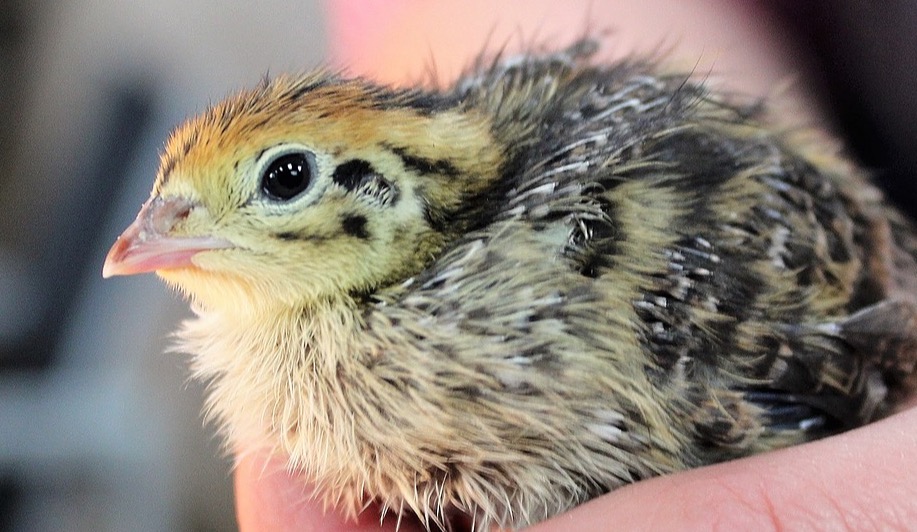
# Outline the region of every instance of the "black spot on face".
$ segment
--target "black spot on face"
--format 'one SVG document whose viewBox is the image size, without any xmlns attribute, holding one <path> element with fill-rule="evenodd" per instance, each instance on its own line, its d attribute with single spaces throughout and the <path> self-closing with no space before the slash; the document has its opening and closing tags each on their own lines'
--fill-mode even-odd
<svg viewBox="0 0 917 532">
<path fill-rule="evenodd" d="M 413 109 L 423 116 L 429 116 L 439 111 L 445 110 L 453 106 L 457 103 L 455 98 L 444 95 L 417 91 L 406 90 L 404 91 L 387 91 L 375 94 L 374 108 L 382 110 L 397 109 Z"/>
<path fill-rule="evenodd" d="M 358 159 L 354 159 L 345 162 L 336 167 L 332 176 L 332 180 L 349 191 L 353 191 L 369 176 L 376 172 L 370 163 L 364 160 Z"/>
<path fill-rule="evenodd" d="M 367 220 L 365 216 L 356 214 L 350 214 L 343 217 L 341 222 L 342 230 L 348 235 L 363 240 L 367 240 L 370 236 L 366 226 L 367 224 Z"/>
<path fill-rule="evenodd" d="M 449 219 L 445 212 L 441 209 L 425 203 L 423 206 L 423 216 L 426 223 L 430 228 L 440 233 L 445 233 L 449 227 Z"/>
<path fill-rule="evenodd" d="M 177 162 L 177 158 L 173 156 L 168 156 L 163 160 L 160 173 L 163 185 L 167 181 Z"/>
<path fill-rule="evenodd" d="M 406 148 L 389 146 L 389 149 L 400 158 L 405 168 L 413 170 L 421 174 L 437 174 L 455 177 L 459 175 L 460 171 L 453 163 L 448 160 L 444 159 L 435 160 L 426 158 L 409 153 Z"/>
<path fill-rule="evenodd" d="M 169 155 L 163 160 L 161 169 L 162 183 L 165 184 L 178 162 L 187 156 L 196 142 L 197 140 L 197 135 L 193 134 L 183 143 L 180 155 Z"/>
<path fill-rule="evenodd" d="M 321 87 L 328 85 L 328 80 L 323 77 L 317 77 L 307 81 L 304 80 L 297 85 L 291 88 L 288 94 L 289 99 L 295 101 L 300 99 L 307 94 Z"/>
<path fill-rule="evenodd" d="M 329 239 L 327 236 L 318 235 L 307 233 L 298 233 L 290 231 L 274 233 L 272 236 L 278 240 L 290 242 L 297 241 L 302 241 L 321 242 Z"/>
</svg>

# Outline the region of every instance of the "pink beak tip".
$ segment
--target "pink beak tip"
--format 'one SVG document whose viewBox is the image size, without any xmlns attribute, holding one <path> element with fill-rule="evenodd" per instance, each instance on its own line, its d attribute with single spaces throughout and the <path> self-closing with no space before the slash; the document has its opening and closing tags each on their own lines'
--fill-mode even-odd
<svg viewBox="0 0 917 532">
<path fill-rule="evenodd" d="M 102 277 L 106 279 L 114 276 L 130 274 L 124 271 L 124 259 L 130 247 L 130 244 L 122 233 L 117 239 L 108 252 L 105 259 L 102 270 Z"/>
<path fill-rule="evenodd" d="M 235 246 L 226 239 L 210 236 L 183 237 L 169 235 L 170 231 L 177 221 L 186 217 L 190 209 L 188 202 L 180 199 L 167 199 L 155 198 L 144 205 L 135 221 L 120 235 L 107 254 L 102 271 L 103 278 L 152 272 L 160 270 L 193 267 L 192 257 L 201 252 L 231 248 Z"/>
<path fill-rule="evenodd" d="M 170 269 L 193 267 L 193 257 L 199 253 L 235 247 L 229 242 L 223 239 L 212 237 L 167 237 L 161 236 L 145 239 L 132 238 L 129 234 L 130 228 L 114 244 L 106 257 L 102 271 L 103 278 L 125 275 L 132 275 Z"/>
</svg>

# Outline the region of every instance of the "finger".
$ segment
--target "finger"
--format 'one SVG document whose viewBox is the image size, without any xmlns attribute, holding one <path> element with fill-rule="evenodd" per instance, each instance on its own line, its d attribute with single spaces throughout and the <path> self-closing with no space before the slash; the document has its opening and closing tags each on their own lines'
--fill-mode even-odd
<svg viewBox="0 0 917 532">
<path fill-rule="evenodd" d="M 276 532 L 293 531 L 333 532 L 338 531 L 394 531 L 398 525 L 397 516 L 390 515 L 380 522 L 379 513 L 376 508 L 370 507 L 358 516 L 357 520 L 349 519 L 333 509 L 324 510 L 320 498 L 313 497 L 313 487 L 304 478 L 287 472 L 284 461 L 256 455 L 246 454 L 238 459 L 234 474 L 237 518 L 240 531 Z M 405 518 L 397 530 L 409 532 L 423 529 L 416 523 Z"/>
<path fill-rule="evenodd" d="M 906 529 L 917 521 L 917 460 L 912 456 L 917 448 L 917 409 L 911 409 L 869 426 L 817 442 L 736 461 L 651 480 L 621 489 L 532 529 L 537 532 L 556 530 L 709 530 L 714 528 L 727 530 L 810 529 L 829 530 Z"/>
</svg>

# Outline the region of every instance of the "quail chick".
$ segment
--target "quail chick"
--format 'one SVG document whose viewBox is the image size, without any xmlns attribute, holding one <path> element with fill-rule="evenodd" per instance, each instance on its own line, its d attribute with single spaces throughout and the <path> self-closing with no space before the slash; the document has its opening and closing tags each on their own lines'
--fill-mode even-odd
<svg viewBox="0 0 917 532">
<path fill-rule="evenodd" d="M 564 51 L 479 61 L 464 77 L 445 90 L 400 90 L 323 72 L 275 79 L 228 99 L 176 129 L 167 145 L 151 196 L 107 256 L 104 276 L 154 272 L 188 297 L 197 316 L 179 330 L 180 348 L 192 354 L 194 373 L 211 384 L 206 408 L 231 446 L 263 446 L 289 457 L 290 466 L 314 479 L 325 501 L 355 515 L 371 500 L 397 512 L 412 511 L 430 527 L 448 528 L 451 512 L 467 512 L 478 529 L 529 525 L 629 482 L 827 436 L 885 415 L 913 386 L 917 346 L 917 237 L 911 224 L 889 206 L 859 171 L 824 148 L 825 141 L 775 129 L 759 105 L 734 104 L 690 78 L 638 60 L 595 66 L 589 58 L 595 44 L 586 40 Z"/>
</svg>

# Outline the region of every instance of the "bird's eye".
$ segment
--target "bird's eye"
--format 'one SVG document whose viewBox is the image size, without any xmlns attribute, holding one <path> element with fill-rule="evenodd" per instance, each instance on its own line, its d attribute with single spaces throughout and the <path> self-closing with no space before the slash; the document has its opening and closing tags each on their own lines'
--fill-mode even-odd
<svg viewBox="0 0 917 532">
<path fill-rule="evenodd" d="M 307 189 L 312 179 L 314 159 L 310 153 L 290 153 L 278 157 L 269 164 L 264 172 L 262 179 L 262 189 L 271 199 L 288 200 L 298 195 Z"/>
</svg>

